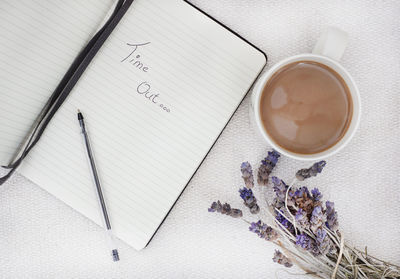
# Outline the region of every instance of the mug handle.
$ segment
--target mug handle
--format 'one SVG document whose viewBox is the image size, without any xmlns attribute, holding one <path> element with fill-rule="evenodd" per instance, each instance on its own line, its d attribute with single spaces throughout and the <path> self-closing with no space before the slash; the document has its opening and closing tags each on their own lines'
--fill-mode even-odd
<svg viewBox="0 0 400 279">
<path fill-rule="evenodd" d="M 342 30 L 336 27 L 331 26 L 324 30 L 317 42 L 312 52 L 314 54 L 326 56 L 335 60 L 339 61 L 343 55 L 344 52 L 347 45 L 348 39 L 348 34 Z"/>
</svg>

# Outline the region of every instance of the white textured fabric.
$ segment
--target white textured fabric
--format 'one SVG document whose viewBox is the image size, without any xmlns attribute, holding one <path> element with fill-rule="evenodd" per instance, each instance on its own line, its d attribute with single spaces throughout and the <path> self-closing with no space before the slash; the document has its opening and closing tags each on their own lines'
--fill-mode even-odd
<svg viewBox="0 0 400 279">
<path fill-rule="evenodd" d="M 18 174 L 0 188 L 0 278 L 276 278 L 290 278 L 271 259 L 275 247 L 248 231 L 246 224 L 239 220 L 207 212 L 207 208 L 213 200 L 229 201 L 235 207 L 242 206 L 237 191 L 242 184 L 238 165 L 244 160 L 257 164 L 268 149 L 267 145 L 252 133 L 249 124 L 247 97 L 149 246 L 141 252 L 137 252 L 123 243 L 119 243 L 121 262 L 113 263 L 109 257 L 102 229 Z M 348 242 L 360 248 L 367 244 L 371 253 L 400 264 L 400 162 L 400 1 L 264 1 L 260 0 L 244 1 L 231 0 L 217 1 L 196 0 L 191 1 L 265 51 L 269 58 L 269 66 L 288 56 L 310 51 L 324 26 L 335 25 L 347 31 L 351 37 L 342 62 L 357 82 L 362 96 L 363 113 L 360 128 L 352 142 L 341 152 L 328 160 L 328 164 L 322 175 L 310 180 L 308 185 L 319 187 L 326 197 L 335 202 L 339 215 L 341 228 Z M 282 158 L 276 173 L 289 180 L 295 170 L 309 164 Z"/>
</svg>

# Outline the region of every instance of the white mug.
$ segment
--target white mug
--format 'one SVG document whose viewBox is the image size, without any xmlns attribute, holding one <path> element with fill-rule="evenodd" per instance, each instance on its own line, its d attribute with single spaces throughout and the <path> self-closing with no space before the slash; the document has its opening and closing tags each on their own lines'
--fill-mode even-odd
<svg viewBox="0 0 400 279">
<path fill-rule="evenodd" d="M 329 27 L 322 33 L 312 52 L 313 53 L 296 55 L 285 59 L 272 66 L 269 70 L 262 74 L 253 89 L 251 100 L 251 112 L 256 128 L 264 139 L 276 150 L 282 154 L 295 159 L 302 160 L 320 160 L 336 153 L 349 143 L 349 142 L 354 135 L 359 125 L 361 113 L 361 103 L 359 91 L 353 79 L 346 69 L 339 63 L 346 47 L 348 38 L 347 33 L 335 27 Z M 273 75 L 283 67 L 296 61 L 311 61 L 320 63 L 329 67 L 339 74 L 348 86 L 352 100 L 353 106 L 353 111 L 349 126 L 344 136 L 335 144 L 322 152 L 309 154 L 300 154 L 289 151 L 276 144 L 267 133 L 261 120 L 260 107 L 260 102 L 262 93 L 265 86 Z"/>
</svg>

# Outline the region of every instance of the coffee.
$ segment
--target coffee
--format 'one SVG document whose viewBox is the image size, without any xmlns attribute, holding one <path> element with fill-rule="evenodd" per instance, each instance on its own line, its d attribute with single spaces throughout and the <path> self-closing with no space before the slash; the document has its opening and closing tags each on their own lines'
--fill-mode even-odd
<svg viewBox="0 0 400 279">
<path fill-rule="evenodd" d="M 316 62 L 306 61 L 300 61 L 286 65 L 273 75 L 263 89 L 260 102 L 260 114 L 265 130 L 276 144 L 289 151 L 301 154 L 311 154 L 321 152 L 336 144 L 344 135 L 351 121 L 353 110 L 352 100 L 349 89 L 340 75 L 327 66 Z"/>
</svg>

